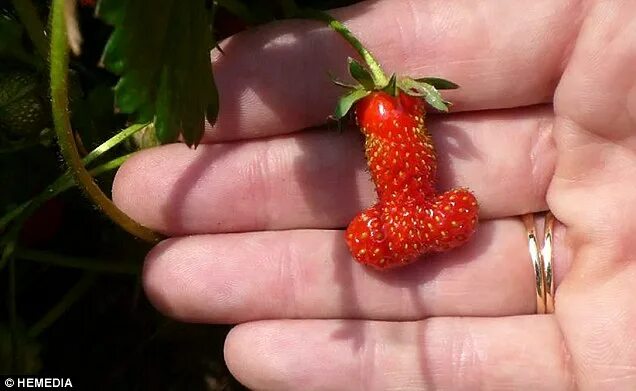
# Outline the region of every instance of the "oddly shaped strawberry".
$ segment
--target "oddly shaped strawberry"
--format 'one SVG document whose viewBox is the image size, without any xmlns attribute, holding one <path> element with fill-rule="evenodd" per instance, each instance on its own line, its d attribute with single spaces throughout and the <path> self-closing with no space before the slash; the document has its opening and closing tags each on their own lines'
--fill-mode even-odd
<svg viewBox="0 0 636 391">
<path fill-rule="evenodd" d="M 466 189 L 454 189 L 437 196 L 435 185 L 437 166 L 436 154 L 432 139 L 425 126 L 426 103 L 441 111 L 448 111 L 449 102 L 444 100 L 438 90 L 459 88 L 455 83 L 439 78 L 422 78 L 398 77 L 394 75 L 388 79 L 375 59 L 360 43 L 348 36 L 348 41 L 357 48 L 367 67 L 349 57 L 349 73 L 359 84 L 353 85 L 333 80 L 338 85 L 349 90 L 340 98 L 333 117 L 339 121 L 353 108 L 357 125 L 365 136 L 365 152 L 369 168 L 379 200 L 377 204 L 358 214 L 349 225 L 346 234 L 346 240 L 352 254 L 358 262 L 380 269 L 384 269 L 411 263 L 426 253 L 444 251 L 454 248 L 466 242 L 475 230 L 478 218 L 478 204 L 472 193 Z"/>
<path fill-rule="evenodd" d="M 355 259 L 359 262 L 380 269 L 384 269 L 411 263 L 425 253 L 445 251 L 459 246 L 468 240 L 474 232 L 477 222 L 478 208 L 476 200 L 472 193 L 465 189 L 456 189 L 428 199 L 413 197 L 399 201 L 382 201 L 357 215 L 350 224 L 346 232 L 347 243 Z"/>
<path fill-rule="evenodd" d="M 463 244 L 473 235 L 478 219 L 478 204 L 473 194 L 466 189 L 454 189 L 436 196 L 435 184 L 437 164 L 435 151 L 431 137 L 424 124 L 425 106 L 423 98 L 397 90 L 395 97 L 383 91 L 373 91 L 355 103 L 355 117 L 361 132 L 366 136 L 365 150 L 370 172 L 375 185 L 379 200 L 377 204 L 357 215 L 350 224 L 346 233 L 346 240 L 352 254 L 358 262 L 380 269 L 384 269 L 411 263 L 425 253 L 445 251 Z"/>
</svg>

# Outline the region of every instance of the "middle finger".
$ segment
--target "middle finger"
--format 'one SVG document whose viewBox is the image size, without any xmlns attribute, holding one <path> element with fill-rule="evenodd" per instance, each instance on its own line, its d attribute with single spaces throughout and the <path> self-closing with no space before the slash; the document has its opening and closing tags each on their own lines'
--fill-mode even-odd
<svg viewBox="0 0 636 391">
<path fill-rule="evenodd" d="M 345 226 L 358 211 L 374 203 L 375 195 L 365 164 L 361 136 L 356 132 L 339 133 L 331 129 L 269 139 L 212 145 L 201 145 L 194 152 L 179 143 L 141 152 L 127 162 L 117 174 L 112 196 L 120 208 L 143 225 L 169 235 L 310 228 L 340 228 Z M 461 114 L 444 117 L 431 117 L 429 125 L 437 146 L 439 163 L 438 175 L 440 191 L 457 186 L 466 186 L 474 191 L 480 203 L 481 219 L 491 219 L 546 209 L 545 195 L 554 167 L 555 151 L 551 136 L 552 112 L 551 107 L 533 107 L 524 109 Z"/>
</svg>

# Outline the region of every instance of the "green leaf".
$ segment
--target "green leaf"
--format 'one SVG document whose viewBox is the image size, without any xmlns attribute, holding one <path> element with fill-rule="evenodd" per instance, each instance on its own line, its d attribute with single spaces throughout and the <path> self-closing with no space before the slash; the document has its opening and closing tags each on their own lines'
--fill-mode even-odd
<svg viewBox="0 0 636 391">
<path fill-rule="evenodd" d="M 179 137 L 179 128 L 178 130 L 179 121 L 177 116 L 176 99 L 176 95 L 172 94 L 173 86 L 173 77 L 168 76 L 169 71 L 164 69 L 159 86 L 157 102 L 158 109 L 156 115 L 154 123 L 156 135 L 160 143 L 165 143 L 174 142 Z"/>
<path fill-rule="evenodd" d="M 340 80 L 334 75 L 330 72 L 328 71 L 327 73 L 332 82 L 336 85 L 343 88 L 348 89 L 355 89 L 356 87 L 355 85 L 344 82 Z"/>
<path fill-rule="evenodd" d="M 356 60 L 350 57 L 348 59 L 348 65 L 349 71 L 352 77 L 357 81 L 367 90 L 373 90 L 375 87 L 372 77 L 368 70 L 360 63 Z"/>
<path fill-rule="evenodd" d="M 176 0 L 101 0 L 97 8 L 98 15 L 108 23 L 114 25 L 114 29 L 103 53 L 102 62 L 106 68 L 120 75 L 120 79 L 115 88 L 115 99 L 117 107 L 124 113 L 134 114 L 138 121 L 154 120 L 157 138 L 163 143 L 176 141 L 180 135 L 189 146 L 196 146 L 202 137 L 206 120 L 213 125 L 218 114 L 219 101 L 210 61 L 210 48 L 216 44 L 212 35 L 212 13 L 207 10 L 205 0 L 195 0 L 183 2 Z"/>
<path fill-rule="evenodd" d="M 441 111 L 448 112 L 449 108 L 450 102 L 444 100 L 438 90 L 434 86 L 408 78 L 401 78 L 398 84 L 401 89 L 410 95 L 423 97 L 431 106 Z"/>
<path fill-rule="evenodd" d="M 414 80 L 421 83 L 428 84 L 439 90 L 454 89 L 460 88 L 458 87 L 460 86 L 455 83 L 445 79 L 433 77 L 427 77 L 423 78 L 419 78 Z"/>
<path fill-rule="evenodd" d="M 358 101 L 367 96 L 371 92 L 364 89 L 356 89 L 341 97 L 338 103 L 334 115 L 334 119 L 338 120 L 342 119 L 349 111 L 354 104 Z"/>
</svg>

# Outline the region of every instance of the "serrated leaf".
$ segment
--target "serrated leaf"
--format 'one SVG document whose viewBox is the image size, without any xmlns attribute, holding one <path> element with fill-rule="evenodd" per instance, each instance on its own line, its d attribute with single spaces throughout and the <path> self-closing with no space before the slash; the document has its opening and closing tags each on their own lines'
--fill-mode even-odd
<svg viewBox="0 0 636 391">
<path fill-rule="evenodd" d="M 174 78 L 168 76 L 168 70 L 164 68 L 160 81 L 157 99 L 157 105 L 158 109 L 156 115 L 154 123 L 156 136 L 160 143 L 167 143 L 176 141 L 179 134 L 178 124 L 179 122 L 176 116 L 177 111 L 175 107 L 174 95 L 171 92 L 174 86 L 170 85 Z"/>
<path fill-rule="evenodd" d="M 328 71 L 327 73 L 331 81 L 336 85 L 343 88 L 348 89 L 353 89 L 357 87 L 355 85 L 344 82 L 338 79 L 335 75 Z"/>
<path fill-rule="evenodd" d="M 409 78 L 402 78 L 398 84 L 401 89 L 411 95 L 423 97 L 431 106 L 440 111 L 448 112 L 450 103 L 444 100 L 438 90 L 433 86 L 429 84 L 420 82 Z"/>
<path fill-rule="evenodd" d="M 422 84 L 423 89 L 426 91 L 423 96 L 427 103 L 428 103 L 433 107 L 438 110 L 445 112 L 449 112 L 449 102 L 444 100 L 439 92 L 432 86 L 426 84 Z"/>
<path fill-rule="evenodd" d="M 371 92 L 364 89 L 356 89 L 341 97 L 337 104 L 336 109 L 334 113 L 334 119 L 338 120 L 342 119 L 349 111 L 356 102 L 367 96 Z"/>
<path fill-rule="evenodd" d="M 98 16 L 115 27 L 103 53 L 102 62 L 105 67 L 121 76 L 115 88 L 116 104 L 122 112 L 136 115 L 138 120 L 154 120 L 157 138 L 163 143 L 175 141 L 180 135 L 189 146 L 196 146 L 203 135 L 205 120 L 213 124 L 218 114 L 219 99 L 212 72 L 209 49 L 216 44 L 212 36 L 211 19 L 204 0 L 194 0 L 183 2 L 176 0 L 101 0 L 97 8 Z"/>
<path fill-rule="evenodd" d="M 348 60 L 348 64 L 349 72 L 353 78 L 357 81 L 367 90 L 372 90 L 375 88 L 373 80 L 371 75 L 367 69 L 363 65 L 353 58 L 349 57 Z"/>
<path fill-rule="evenodd" d="M 439 90 L 456 89 L 460 87 L 459 85 L 451 81 L 442 78 L 430 77 L 421 78 L 415 79 L 415 81 L 428 84 Z"/>
</svg>

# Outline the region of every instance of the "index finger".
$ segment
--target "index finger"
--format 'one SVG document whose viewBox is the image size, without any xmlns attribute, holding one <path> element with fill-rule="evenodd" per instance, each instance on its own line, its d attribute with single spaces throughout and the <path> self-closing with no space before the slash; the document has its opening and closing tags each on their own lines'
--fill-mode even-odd
<svg viewBox="0 0 636 391">
<path fill-rule="evenodd" d="M 579 28 L 582 9 L 578 2 L 562 0 L 461 1 L 436 0 L 424 2 L 391 0 L 387 1 L 369 1 L 333 11 L 334 16 L 343 21 L 376 56 L 387 72 L 416 76 L 440 76 L 460 84 L 461 88 L 446 95 L 455 104 L 453 110 L 459 111 L 517 107 L 550 101 Z M 204 142 L 261 137 L 287 133 L 325 123 L 342 91 L 332 84 L 326 72 L 331 72 L 342 78 L 346 75 L 346 57 L 355 55 L 353 51 L 336 33 L 316 23 L 304 21 L 283 21 L 235 35 L 220 45 L 226 54 L 212 53 L 221 101 L 219 120 L 214 128 L 207 128 Z"/>
</svg>

